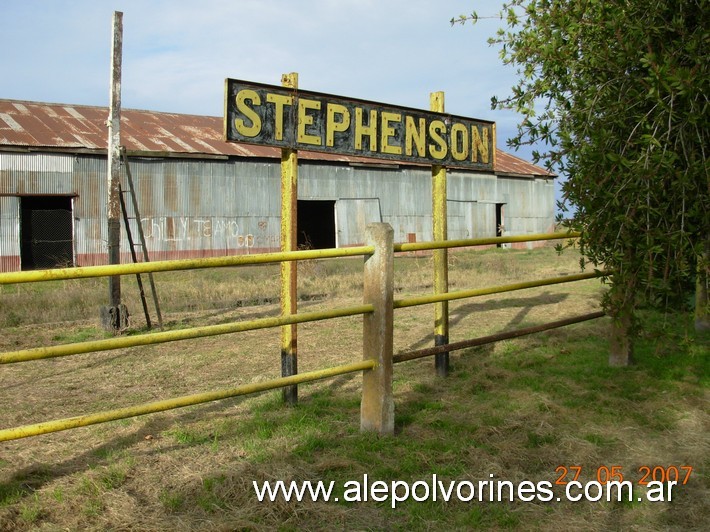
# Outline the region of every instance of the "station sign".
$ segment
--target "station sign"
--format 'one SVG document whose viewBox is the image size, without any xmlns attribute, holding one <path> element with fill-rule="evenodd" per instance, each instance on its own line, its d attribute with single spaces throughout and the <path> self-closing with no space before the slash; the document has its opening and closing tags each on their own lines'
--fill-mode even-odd
<svg viewBox="0 0 710 532">
<path fill-rule="evenodd" d="M 446 114 L 341 97 L 286 87 L 227 79 L 225 85 L 225 108 L 224 135 L 226 141 L 389 160 L 405 163 L 418 163 L 493 171 L 495 140 L 495 123 Z"/>
</svg>

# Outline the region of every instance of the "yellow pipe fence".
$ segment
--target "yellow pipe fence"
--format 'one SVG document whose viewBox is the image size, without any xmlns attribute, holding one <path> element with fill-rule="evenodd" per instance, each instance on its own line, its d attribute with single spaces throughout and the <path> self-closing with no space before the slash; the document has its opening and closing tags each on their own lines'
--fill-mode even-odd
<svg viewBox="0 0 710 532">
<path fill-rule="evenodd" d="M 0 273 L 0 285 L 86 278 L 161 272 L 196 269 L 241 266 L 274 263 L 289 261 L 345 257 L 371 254 L 375 248 L 371 246 L 359 246 L 347 248 L 266 253 L 254 255 L 237 255 L 233 256 L 146 262 L 129 264 L 60 268 L 55 269 Z"/>
<path fill-rule="evenodd" d="M 85 415 L 0 430 L 0 441 L 12 440 L 127 418 L 310 382 L 348 373 L 374 369 L 378 364 L 372 357 L 358 362 L 226 389 L 189 395 Z M 371 303 L 344 308 L 270 317 L 255 320 L 76 343 L 27 349 L 0 354 L 0 364 L 5 364 L 184 340 L 349 316 L 370 314 L 376 311 Z M 376 252 L 375 246 L 360 246 L 342 249 L 309 250 L 170 261 L 162 261 L 128 264 L 0 273 L 0 285 L 22 283 L 209 268 L 251 265 L 290 261 L 370 255 Z M 591 272 L 479 289 L 465 290 L 394 300 L 393 305 L 395 309 L 581 280 L 607 276 L 608 272 Z M 558 239 L 579 237 L 579 233 L 568 232 L 433 242 L 394 244 L 389 251 L 403 252 Z M 422 352 L 401 355 L 397 362 L 429 354 Z M 581 318 L 570 318 L 570 323 Z M 590 315 L 583 318 L 588 319 L 596 316 Z"/>
<path fill-rule="evenodd" d="M 394 301 L 394 308 L 402 308 L 433 303 L 441 301 L 448 301 L 506 292 L 530 288 L 571 282 L 605 276 L 608 272 L 602 272 L 596 271 L 592 272 L 555 277 L 541 280 L 530 281 L 485 288 L 454 291 L 440 294 L 436 294 L 400 299 Z"/>
<path fill-rule="evenodd" d="M 132 417 L 144 415 L 244 395 L 251 394 L 301 383 L 305 383 L 354 372 L 373 369 L 375 365 L 375 360 L 364 360 L 358 362 L 271 380 L 263 382 L 243 385 L 234 388 L 189 395 L 117 409 L 104 411 L 92 414 L 56 420 L 0 430 L 0 442 L 34 436 Z"/>
<path fill-rule="evenodd" d="M 183 340 L 282 326 L 288 324 L 301 323 L 370 313 L 374 310 L 372 305 L 361 305 L 332 310 L 308 312 L 293 315 L 265 318 L 255 320 L 200 327 L 132 336 L 121 337 L 21 350 L 0 354 L 0 364 L 13 363 L 79 354 L 155 344 Z"/>
</svg>

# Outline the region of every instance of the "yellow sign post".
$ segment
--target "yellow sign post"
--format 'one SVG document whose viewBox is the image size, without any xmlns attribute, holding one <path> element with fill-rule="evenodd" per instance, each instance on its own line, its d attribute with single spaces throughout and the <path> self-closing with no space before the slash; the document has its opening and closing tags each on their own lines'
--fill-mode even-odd
<svg viewBox="0 0 710 532">
<path fill-rule="evenodd" d="M 445 167 L 434 164 L 432 168 L 432 229 L 434 242 L 447 240 L 447 172 Z M 433 250 L 434 284 L 434 294 L 440 294 L 448 292 L 448 249 Z M 434 336 L 435 346 L 445 345 L 449 343 L 449 326 L 448 301 L 441 301 L 434 305 L 435 320 L 434 325 Z M 447 376 L 449 368 L 449 353 L 445 352 L 435 355 L 435 367 L 438 376 Z M 436 92 L 430 94 L 430 107 L 433 112 L 444 113 L 444 92 Z"/>
<path fill-rule="evenodd" d="M 290 148 L 282 148 L 281 163 L 281 231 L 280 239 L 282 252 L 295 251 L 297 246 L 297 191 L 298 169 L 297 150 Z M 297 315 L 297 262 L 281 262 L 281 316 Z M 297 324 L 292 324 L 281 327 L 281 360 L 282 378 L 298 374 L 297 363 Z M 283 388 L 283 400 L 290 405 L 295 405 L 298 400 L 298 388 L 295 384 Z M 282 75 L 282 86 L 293 89 L 298 89 L 298 73 L 291 73 Z"/>
</svg>

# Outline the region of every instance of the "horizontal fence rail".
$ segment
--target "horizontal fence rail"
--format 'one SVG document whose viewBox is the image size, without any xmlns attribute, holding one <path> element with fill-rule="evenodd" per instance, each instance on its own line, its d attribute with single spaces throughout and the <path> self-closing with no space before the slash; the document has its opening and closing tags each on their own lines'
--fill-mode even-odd
<svg viewBox="0 0 710 532">
<path fill-rule="evenodd" d="M 340 375 L 371 369 L 375 366 L 375 360 L 365 360 L 353 363 L 252 384 L 248 384 L 233 388 L 184 396 L 86 415 L 21 426 L 14 428 L 0 430 L 0 442 L 45 434 L 143 415 L 245 395 L 266 391 L 291 385 L 315 381 Z"/>
<path fill-rule="evenodd" d="M 241 266 L 329 258 L 336 258 L 367 255 L 374 252 L 374 246 L 359 246 L 355 247 L 314 250 L 304 250 L 247 255 L 238 255 L 223 257 L 213 257 L 197 259 L 187 259 L 114 265 L 93 266 L 0 273 L 0 285 L 87 278 L 106 277 L 118 275 L 125 275 L 211 268 Z"/>
<path fill-rule="evenodd" d="M 401 243 L 394 245 L 394 252 L 407 252 L 464 247 L 470 247 L 511 243 L 521 243 L 535 241 L 541 241 L 567 239 L 576 239 L 582 234 L 578 232 L 558 232 L 556 233 L 538 233 L 523 235 L 469 239 L 448 240 L 435 242 Z"/>
<path fill-rule="evenodd" d="M 267 328 L 272 328 L 290 324 L 301 323 L 371 313 L 374 309 L 372 305 L 362 305 L 333 310 L 309 312 L 304 313 L 217 325 L 131 336 L 28 349 L 0 354 L 0 364 L 5 364 L 95 352 L 199 338 Z"/>
<path fill-rule="evenodd" d="M 401 299 L 394 301 L 394 308 L 403 308 L 427 304 L 444 301 L 449 301 L 480 296 L 519 290 L 543 286 L 565 283 L 594 278 L 607 276 L 608 272 L 595 271 L 581 274 L 574 274 L 539 280 L 529 281 L 494 287 L 464 290 Z"/>
<path fill-rule="evenodd" d="M 373 253 L 373 246 L 357 246 L 355 247 L 268 253 L 253 255 L 236 255 L 232 256 L 147 262 L 128 264 L 76 267 L 0 273 L 0 285 L 101 277 L 212 268 L 242 266 L 304 260 L 361 256 Z M 394 252 L 404 252 L 487 245 L 561 239 L 578 237 L 581 233 L 569 232 L 567 233 L 550 233 L 458 240 L 450 240 L 439 242 L 402 243 L 394 244 Z"/>
</svg>

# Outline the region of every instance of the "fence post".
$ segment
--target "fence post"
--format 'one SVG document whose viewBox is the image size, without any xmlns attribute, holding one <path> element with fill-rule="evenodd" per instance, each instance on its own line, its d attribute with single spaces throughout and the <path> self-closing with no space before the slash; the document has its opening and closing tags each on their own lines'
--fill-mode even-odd
<svg viewBox="0 0 710 532">
<path fill-rule="evenodd" d="M 393 368 L 393 258 L 393 229 L 389 224 L 383 223 L 368 224 L 366 232 L 367 244 L 375 247 L 374 254 L 365 256 L 364 273 L 364 303 L 374 305 L 374 312 L 363 316 L 363 358 L 376 360 L 376 367 L 363 373 L 361 412 L 361 431 L 376 431 L 381 435 L 392 435 L 394 431 L 394 404 L 392 390 Z"/>
</svg>

